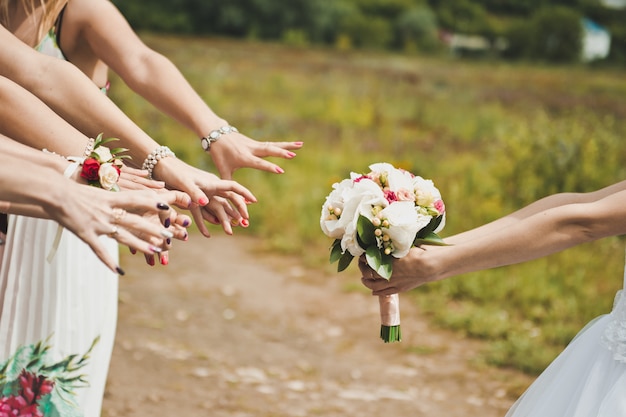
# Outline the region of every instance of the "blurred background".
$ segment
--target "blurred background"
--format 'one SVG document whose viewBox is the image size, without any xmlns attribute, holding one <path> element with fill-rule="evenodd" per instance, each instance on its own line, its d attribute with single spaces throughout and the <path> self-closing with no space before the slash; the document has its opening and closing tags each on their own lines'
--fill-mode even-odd
<svg viewBox="0 0 626 417">
<path fill-rule="evenodd" d="M 235 233 L 263 236 L 261 250 L 296 255 L 308 266 L 331 271 L 328 261 L 329 241 L 318 228 L 321 206 L 332 185 L 352 172 L 366 172 L 371 163 L 385 161 L 432 179 L 443 195 L 449 217 L 443 237 L 483 224 L 553 192 L 594 190 L 626 178 L 625 117 L 626 10 L 622 1 L 478 0 L 228 0 L 114 0 L 117 5 L 146 43 L 172 60 L 211 107 L 247 135 L 258 140 L 302 140 L 306 144 L 293 161 L 277 161 L 287 172 L 281 176 L 249 170 L 237 172 L 235 178 L 258 195 L 259 203 L 250 207 L 252 227 Z M 512 367 L 534 375 L 544 368 L 588 320 L 610 310 L 615 292 L 621 287 L 624 264 L 624 239 L 610 238 L 526 264 L 472 274 L 417 289 L 408 296 L 436 324 L 489 342 L 481 360 L 494 366 Z M 172 122 L 113 78 L 111 96 L 127 114 L 158 141 L 171 147 L 178 156 L 199 167 L 214 169 L 193 134 Z M 346 291 L 363 291 L 355 264 L 343 278 Z"/>
</svg>

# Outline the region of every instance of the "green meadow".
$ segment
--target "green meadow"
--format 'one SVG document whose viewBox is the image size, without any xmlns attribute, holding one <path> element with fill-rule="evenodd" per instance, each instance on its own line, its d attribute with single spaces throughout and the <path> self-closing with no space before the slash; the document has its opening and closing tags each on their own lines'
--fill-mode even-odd
<svg viewBox="0 0 626 417">
<path fill-rule="evenodd" d="M 261 141 L 301 140 L 306 143 L 293 161 L 276 160 L 287 172 L 282 175 L 240 169 L 234 178 L 251 189 L 260 201 L 250 207 L 251 227 L 235 232 L 262 237 L 262 250 L 299 256 L 308 267 L 329 273 L 336 267 L 327 263 L 330 240 L 319 229 L 320 208 L 333 183 L 353 172 L 365 172 L 373 162 L 388 162 L 435 181 L 447 205 L 447 222 L 443 237 L 486 223 L 553 192 L 594 190 L 626 178 L 626 81 L 621 70 L 580 66 L 554 67 L 486 61 L 470 61 L 376 52 L 290 47 L 281 45 L 227 40 L 142 35 L 145 42 L 171 59 L 214 110 L 248 136 Z M 414 303 L 437 324 L 489 342 L 479 361 L 492 365 L 517 368 L 533 375 L 543 369 L 589 320 L 610 310 L 615 292 L 623 285 L 624 239 L 617 237 L 583 245 L 534 262 L 465 275 L 422 287 L 402 296 L 402 303 Z M 158 141 L 171 147 L 179 157 L 194 165 L 213 170 L 210 160 L 202 151 L 197 138 L 127 90 L 119 79 L 113 79 L 112 97 L 124 111 Z M 363 291 L 355 264 L 337 278 L 345 281 L 346 291 Z"/>
</svg>

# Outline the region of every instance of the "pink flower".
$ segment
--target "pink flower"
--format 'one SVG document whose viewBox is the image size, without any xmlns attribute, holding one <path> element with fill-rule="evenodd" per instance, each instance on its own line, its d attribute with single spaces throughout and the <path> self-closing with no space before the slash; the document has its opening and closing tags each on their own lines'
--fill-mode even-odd
<svg viewBox="0 0 626 417">
<path fill-rule="evenodd" d="M 21 396 L 30 404 L 36 404 L 37 400 L 43 396 L 50 393 L 54 387 L 54 382 L 45 379 L 44 375 L 37 375 L 34 373 L 27 372 L 23 370 L 19 378 L 19 382 L 22 389 Z"/>
<path fill-rule="evenodd" d="M 28 404 L 26 400 L 21 396 L 0 397 L 0 417 L 43 417 L 42 412 L 37 408 L 37 404 Z"/>
<path fill-rule="evenodd" d="M 396 193 L 390 190 L 385 190 L 384 193 L 384 195 L 387 201 L 390 203 L 397 201 L 398 201 L 398 197 L 397 197 Z"/>
<path fill-rule="evenodd" d="M 443 200 L 440 199 L 434 202 L 434 207 L 440 214 L 444 214 L 445 212 L 445 205 L 443 201 Z"/>
<path fill-rule="evenodd" d="M 357 183 L 365 179 L 371 179 L 366 175 L 361 175 L 361 176 L 354 179 L 353 182 L 356 183 Z"/>
<path fill-rule="evenodd" d="M 415 200 L 415 196 L 413 192 L 409 190 L 403 188 L 396 190 L 396 196 L 398 201 L 413 201 Z"/>
</svg>

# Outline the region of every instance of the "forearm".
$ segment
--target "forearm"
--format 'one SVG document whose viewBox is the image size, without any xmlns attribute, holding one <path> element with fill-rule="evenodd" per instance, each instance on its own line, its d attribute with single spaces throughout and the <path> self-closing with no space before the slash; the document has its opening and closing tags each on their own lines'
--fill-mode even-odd
<svg viewBox="0 0 626 417">
<path fill-rule="evenodd" d="M 561 205 L 529 215 L 507 226 L 467 241 L 433 252 L 435 268 L 439 279 L 464 273 L 524 262 L 555 253 L 576 245 L 608 236 L 626 233 L 626 209 L 623 208 L 626 203 L 626 190 L 596 201 Z"/>
<path fill-rule="evenodd" d="M 570 204 L 579 203 L 589 203 L 600 199 L 621 190 L 626 190 L 626 181 L 624 181 L 593 192 L 585 193 L 561 193 L 552 195 L 539 200 L 515 212 L 479 227 L 474 229 L 451 236 L 445 239 L 447 243 L 454 244 L 458 244 L 471 241 L 489 234 L 499 232 L 501 229 L 509 227 L 523 221 L 529 217 L 550 209 Z"/>
<path fill-rule="evenodd" d="M 136 125 L 77 68 L 70 63 L 38 53 L 16 38 L 0 25 L 0 75 L 12 80 L 36 96 L 55 112 L 88 137 L 95 137 L 101 132 L 106 137 L 116 137 L 120 139 L 119 146 L 131 149 L 129 153 L 133 158 L 132 165 L 141 166 L 143 158 L 159 145 L 147 135 Z"/>
<path fill-rule="evenodd" d="M 29 161 L 4 154 L 0 154 L 0 200 L 11 202 L 8 212 L 20 214 L 28 214 L 39 213 L 44 217 L 41 211 L 32 210 L 24 211 L 18 211 L 24 209 L 24 205 L 43 207 L 62 204 L 65 181 L 69 181 L 63 175 L 50 168 L 36 165 Z"/>
<path fill-rule="evenodd" d="M 55 113 L 33 94 L 6 78 L 0 77 L 0 114 L 0 133 L 8 136 L 21 143 L 36 149 L 45 149 L 63 155 L 74 155 L 81 156 L 87 143 L 87 138 Z"/>
<path fill-rule="evenodd" d="M 114 137 L 120 139 L 114 146 L 127 148 L 132 159 L 129 163 L 136 167 L 140 167 L 145 157 L 159 145 L 144 132 L 133 122 L 88 79 L 76 68 L 72 66 L 69 68 L 58 69 L 50 77 L 55 80 L 54 88 L 43 91 L 36 89 L 34 93 L 50 106 L 57 113 L 89 137 L 96 138 L 101 132 L 105 138 Z"/>
</svg>

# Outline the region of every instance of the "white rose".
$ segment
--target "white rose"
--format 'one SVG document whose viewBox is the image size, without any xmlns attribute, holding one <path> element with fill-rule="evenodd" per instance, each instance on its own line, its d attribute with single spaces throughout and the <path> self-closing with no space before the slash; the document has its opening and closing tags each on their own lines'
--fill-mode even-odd
<svg viewBox="0 0 626 417">
<path fill-rule="evenodd" d="M 324 233 L 331 238 L 339 239 L 343 236 L 347 223 L 349 223 L 353 214 L 345 208 L 345 195 L 347 190 L 352 187 L 353 184 L 351 179 L 346 179 L 333 185 L 333 190 L 327 197 L 325 202 L 322 207 L 320 222 L 320 225 Z M 341 211 L 340 217 L 336 219 L 331 216 L 330 210 L 331 206 L 334 209 L 340 209 Z"/>
<path fill-rule="evenodd" d="M 431 207 L 435 201 L 441 199 L 441 195 L 438 189 L 434 185 L 433 180 L 428 180 L 418 176 L 413 178 L 413 186 L 415 190 L 416 198 L 416 204 L 420 206 L 427 207 Z"/>
<path fill-rule="evenodd" d="M 98 172 L 100 185 L 106 190 L 110 190 L 115 187 L 119 179 L 119 174 L 117 169 L 110 163 L 105 163 L 100 166 Z"/>
<path fill-rule="evenodd" d="M 99 146 L 92 151 L 98 155 L 99 161 L 104 162 L 110 161 L 113 157 L 108 147 L 103 146 Z"/>
<path fill-rule="evenodd" d="M 392 169 L 394 170 L 389 171 L 387 180 L 390 190 L 396 192 L 400 190 L 413 190 L 414 188 L 413 176 L 409 172 L 397 169 Z"/>
<path fill-rule="evenodd" d="M 345 230 L 345 232 L 341 240 L 341 244 L 342 252 L 348 251 L 353 257 L 358 257 L 366 251 L 358 244 L 357 237 L 357 233 L 356 220 L 348 224 Z"/>
<path fill-rule="evenodd" d="M 429 222 L 431 217 L 419 215 L 416 211 L 412 202 L 395 202 L 382 210 L 381 215 L 389 221 L 389 228 L 385 231 L 391 239 L 394 249 L 392 256 L 399 258 L 406 256 L 412 246 L 413 242 L 418 231 L 425 227 Z"/>
<path fill-rule="evenodd" d="M 380 187 L 374 182 L 368 179 L 364 179 L 354 184 L 351 189 L 347 190 L 345 197 L 346 197 L 344 208 L 347 222 L 341 243 L 342 251 L 348 250 L 353 256 L 357 257 L 364 253 L 364 249 L 358 244 L 357 235 L 357 224 L 359 215 L 362 215 L 371 220 L 373 218 L 372 209 L 373 206 L 387 206 L 388 204 Z"/>
<path fill-rule="evenodd" d="M 389 173 L 397 169 L 392 165 L 388 163 L 376 163 L 371 165 L 370 164 L 369 169 L 373 172 L 374 172 L 378 174 L 385 173 Z"/>
</svg>

